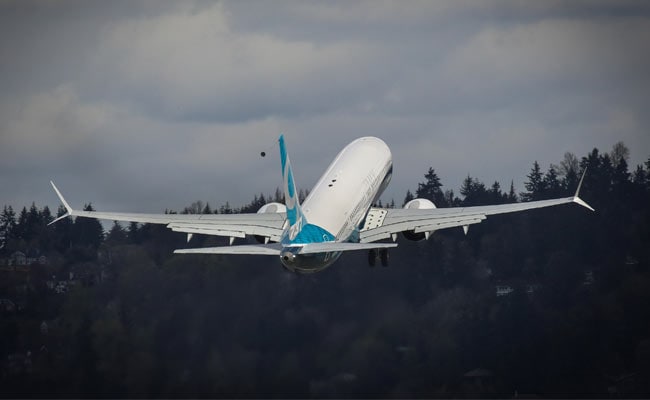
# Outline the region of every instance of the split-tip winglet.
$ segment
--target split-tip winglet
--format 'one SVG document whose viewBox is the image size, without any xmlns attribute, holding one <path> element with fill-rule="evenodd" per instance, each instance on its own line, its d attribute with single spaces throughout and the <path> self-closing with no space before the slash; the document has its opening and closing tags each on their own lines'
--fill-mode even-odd
<svg viewBox="0 0 650 400">
<path fill-rule="evenodd" d="M 587 170 L 586 166 L 585 169 L 579 182 L 577 189 L 573 198 L 573 202 L 574 202 L 592 211 L 596 210 L 593 208 L 584 201 L 579 197 L 579 193 L 585 176 L 587 171 Z"/>
<path fill-rule="evenodd" d="M 50 181 L 51 186 L 52 186 L 60 200 L 66 209 L 67 212 L 63 215 L 57 218 L 48 224 L 48 226 L 53 224 L 71 215 L 73 211 L 58 189 L 55 185 L 53 181 Z"/>
<path fill-rule="evenodd" d="M 573 199 L 573 203 L 574 202 L 592 211 L 595 211 L 595 209 L 593 208 L 584 201 L 578 197 L 576 195 Z"/>
</svg>

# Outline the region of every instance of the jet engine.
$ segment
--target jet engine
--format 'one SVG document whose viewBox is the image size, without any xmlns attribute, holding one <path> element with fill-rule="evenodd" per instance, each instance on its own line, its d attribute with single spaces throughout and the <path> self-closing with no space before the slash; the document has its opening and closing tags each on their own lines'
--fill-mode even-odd
<svg viewBox="0 0 650 400">
<path fill-rule="evenodd" d="M 417 198 L 412 200 L 405 204 L 404 209 L 433 209 L 437 207 L 429 199 Z M 433 231 L 423 232 L 416 233 L 414 230 L 409 230 L 401 232 L 407 240 L 414 241 L 419 241 L 424 240 L 429 238 Z"/>
<path fill-rule="evenodd" d="M 272 202 L 264 205 L 257 211 L 258 214 L 265 213 L 282 213 L 286 212 L 286 205 L 276 202 Z M 269 242 L 268 237 L 261 236 L 257 235 L 253 235 L 256 241 L 261 244 L 265 244 Z"/>
</svg>

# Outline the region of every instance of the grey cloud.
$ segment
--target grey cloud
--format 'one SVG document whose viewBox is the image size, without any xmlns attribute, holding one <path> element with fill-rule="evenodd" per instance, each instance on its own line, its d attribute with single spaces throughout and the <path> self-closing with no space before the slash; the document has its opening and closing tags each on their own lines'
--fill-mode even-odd
<svg viewBox="0 0 650 400">
<path fill-rule="evenodd" d="M 350 41 L 325 46 L 298 40 L 287 41 L 260 34 L 240 34 L 231 30 L 226 14 L 218 3 L 211 7 L 195 12 L 186 12 L 155 18 L 131 19 L 110 27 L 91 65 L 105 67 L 117 73 L 112 80 L 98 90 L 108 89 L 114 97 L 129 99 L 132 106 L 144 106 L 147 111 L 171 118 L 222 121 L 238 121 L 261 118 L 271 115 L 297 115 L 336 110 L 354 102 L 360 93 L 368 93 L 384 76 L 372 72 L 372 67 L 378 59 L 377 50 L 371 46 Z"/>
<path fill-rule="evenodd" d="M 650 91 L 649 8 L 644 2 L 428 2 L 172 2 L 71 2 L 8 2 L 0 5 L 0 77 L 3 87 L 0 103 L 0 184 L 4 189 L 0 203 L 20 205 L 33 201 L 52 204 L 56 201 L 46 181 L 53 176 L 73 202 L 93 201 L 101 209 L 156 212 L 168 208 L 179 209 L 197 199 L 217 203 L 247 203 L 255 192 L 271 193 L 281 183 L 275 144 L 279 132 L 285 131 L 299 185 L 309 188 L 339 149 L 358 135 L 381 136 L 393 149 L 396 176 L 384 197 L 400 202 L 407 188 L 414 189 L 429 165 L 435 167 L 447 188 L 457 189 L 467 172 L 488 183 L 498 179 L 505 188 L 512 178 L 520 191 L 533 159 L 546 166 L 570 150 L 580 156 L 596 146 L 605 151 L 621 139 L 630 146 L 633 165 L 646 159 L 650 151 L 649 118 L 645 111 Z M 262 149 L 271 156 L 259 158 Z"/>
</svg>

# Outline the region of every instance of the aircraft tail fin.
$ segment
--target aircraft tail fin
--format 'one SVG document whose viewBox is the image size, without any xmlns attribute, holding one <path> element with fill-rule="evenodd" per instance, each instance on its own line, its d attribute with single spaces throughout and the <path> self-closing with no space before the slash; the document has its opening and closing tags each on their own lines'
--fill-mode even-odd
<svg viewBox="0 0 650 400">
<path fill-rule="evenodd" d="M 300 231 L 302 227 L 302 225 L 307 223 L 302 212 L 293 174 L 285 143 L 283 134 L 281 134 L 279 138 L 282 171 L 284 192 L 287 218 L 291 227 Z"/>
</svg>

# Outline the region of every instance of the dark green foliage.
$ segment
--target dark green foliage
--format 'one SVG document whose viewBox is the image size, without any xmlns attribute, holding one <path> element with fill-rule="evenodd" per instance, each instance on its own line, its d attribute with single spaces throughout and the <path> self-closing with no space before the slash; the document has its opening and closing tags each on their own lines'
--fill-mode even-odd
<svg viewBox="0 0 650 400">
<path fill-rule="evenodd" d="M 460 194 L 465 197 L 462 202 L 462 206 L 474 206 L 484 204 L 489 204 L 489 200 L 494 198 L 490 194 L 483 183 L 472 177 L 469 174 L 464 180 L 462 184 L 460 190 Z"/>
<path fill-rule="evenodd" d="M 113 225 L 106 236 L 106 244 L 111 246 L 120 245 L 126 244 L 129 240 L 127 231 L 121 226 L 119 222 L 115 221 Z M 136 227 L 137 230 L 137 224 Z"/>
<path fill-rule="evenodd" d="M 535 161 L 532 168 L 530 173 L 527 175 L 528 181 L 524 184 L 527 191 L 520 194 L 522 201 L 531 201 L 542 200 L 546 196 L 547 188 L 545 179 L 540 167 L 537 161 Z"/>
<path fill-rule="evenodd" d="M 103 228 L 100 222 L 97 220 L 89 218 L 76 218 L 73 227 L 73 243 L 78 246 L 83 247 L 89 247 L 95 249 L 97 249 L 104 239 L 104 235 Z M 90 203 L 85 205 L 83 209 L 85 211 L 95 211 Z"/>
<path fill-rule="evenodd" d="M 70 218 L 65 218 L 56 223 L 52 227 L 54 231 L 54 247 L 58 252 L 63 253 L 67 250 L 72 247 L 73 241 L 73 220 Z M 66 210 L 64 206 L 60 205 L 57 211 L 57 217 L 60 217 L 66 214 Z"/>
<path fill-rule="evenodd" d="M 509 191 L 505 199 L 506 199 L 505 203 L 515 203 L 519 200 L 518 199 L 514 186 L 514 182 L 512 179 Z"/>
<path fill-rule="evenodd" d="M 573 205 L 491 217 L 479 225 L 472 225 L 466 237 L 460 228 L 436 232 L 428 242 L 401 242 L 391 254 L 391 268 L 368 268 L 364 253 L 347 253 L 328 270 L 312 275 L 295 275 L 282 270 L 276 258 L 172 255 L 173 249 L 185 246 L 185 237 L 158 225 L 113 225 L 103 240 L 96 229 L 65 219 L 45 229 L 49 210 L 23 209 L 17 223 L 10 207 L 4 207 L 1 222 L 8 247 L 26 249 L 29 243 L 50 247 L 51 265 L 29 272 L 27 294 L 17 294 L 14 274 L 1 281 L 3 296 L 25 297 L 26 310 L 0 318 L 0 357 L 32 351 L 33 372 L 1 374 L 0 383 L 7 397 L 360 397 L 508 397 L 532 394 L 541 397 L 609 397 L 615 389 L 619 397 L 648 397 L 650 377 L 650 195 L 648 180 L 650 162 L 629 173 L 624 149 L 619 146 L 609 154 L 594 150 L 579 162 L 571 154 L 545 172 L 535 162 L 523 198 L 533 200 L 574 193 L 582 169 L 588 168 L 581 196 L 598 210 L 594 213 Z M 497 181 L 487 186 L 469 175 L 461 187 L 462 204 L 475 205 L 517 201 L 513 182 L 506 195 Z M 79 283 L 66 294 L 54 294 L 45 284 L 54 274 L 62 280 L 72 272 L 79 276 Z M 255 211 L 274 196 L 256 195 L 251 203 L 234 210 L 227 202 L 218 212 Z M 189 245 L 224 245 L 228 239 L 196 236 Z M 78 232 L 83 228 L 101 241 L 99 248 L 83 242 Z M 495 285 L 511 286 L 513 293 L 497 298 Z M 446 205 L 461 205 L 450 189 L 444 195 Z M 206 211 L 207 203 L 196 203 L 186 210 Z M 489 373 L 481 378 L 464 376 L 482 369 Z M 49 333 L 41 334 L 40 322 L 48 321 Z"/>
<path fill-rule="evenodd" d="M 434 169 L 430 167 L 428 171 L 424 176 L 426 181 L 418 184 L 418 188 L 414 197 L 427 199 L 433 202 L 438 207 L 444 207 L 448 206 L 445 196 L 441 188 L 443 186 Z"/>
<path fill-rule="evenodd" d="M 407 190 L 407 192 L 404 199 L 403 203 L 403 207 L 407 203 L 415 198 L 411 192 L 409 191 L 411 190 Z"/>
<path fill-rule="evenodd" d="M 4 249 L 7 245 L 14 237 L 13 237 L 16 233 L 16 226 L 15 213 L 12 207 L 5 205 L 2 213 L 0 216 L 0 249 Z"/>
</svg>

